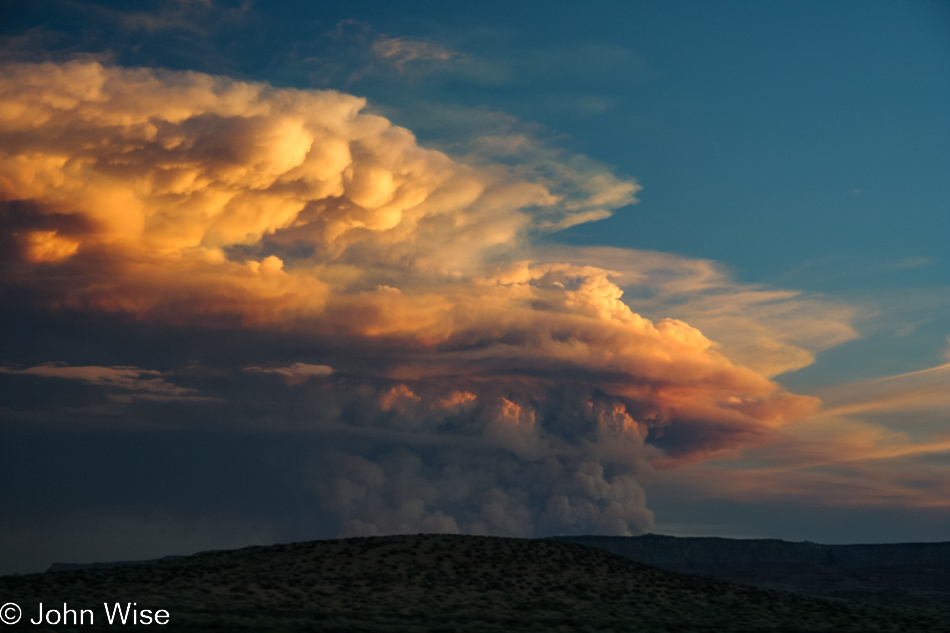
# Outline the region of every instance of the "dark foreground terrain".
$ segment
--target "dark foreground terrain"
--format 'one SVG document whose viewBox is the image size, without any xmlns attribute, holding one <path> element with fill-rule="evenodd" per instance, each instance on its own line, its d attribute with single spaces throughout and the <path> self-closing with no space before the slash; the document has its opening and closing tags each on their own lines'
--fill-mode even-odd
<svg viewBox="0 0 950 633">
<path fill-rule="evenodd" d="M 773 631 L 891 631 L 904 633 L 950 631 L 950 614 L 934 608 L 893 606 L 822 598 L 737 585 L 664 571 L 601 550 L 566 542 L 481 537 L 428 535 L 320 541 L 210 553 L 150 563 L 0 578 L 0 603 L 17 602 L 23 609 L 23 621 L 7 630 L 52 631 L 122 630 L 141 627 L 106 625 L 103 603 L 136 603 L 137 609 L 168 610 L 169 624 L 144 628 L 174 631 L 217 631 L 462 632 L 575 631 L 686 632 Z M 48 608 L 91 609 L 95 624 L 73 627 L 29 624 L 41 602 Z"/>
<path fill-rule="evenodd" d="M 791 542 L 774 539 L 753 539 L 745 540 L 710 537 L 675 537 L 649 534 L 637 537 L 616 537 L 594 536 L 562 537 L 556 540 L 591 546 L 663 569 L 767 588 L 833 597 L 864 600 L 892 604 L 950 606 L 950 542 L 926 543 L 827 545 L 808 542 Z"/>
</svg>

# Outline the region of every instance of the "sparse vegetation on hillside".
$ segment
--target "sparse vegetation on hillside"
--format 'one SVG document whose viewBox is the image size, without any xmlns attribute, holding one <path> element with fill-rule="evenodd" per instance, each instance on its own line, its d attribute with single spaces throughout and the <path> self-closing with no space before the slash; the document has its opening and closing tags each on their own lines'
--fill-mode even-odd
<svg viewBox="0 0 950 633">
<path fill-rule="evenodd" d="M 379 632 L 452 632 L 589 631 L 610 632 L 847 631 L 892 631 L 900 633 L 950 631 L 950 622 L 937 611 L 825 599 L 741 586 L 663 571 L 598 550 L 570 543 L 468 536 L 428 535 L 349 539 L 250 548 L 131 566 L 0 578 L 0 602 L 14 601 L 24 607 L 24 620 L 35 615 L 35 604 L 59 605 L 66 601 L 71 608 L 93 608 L 97 627 L 83 626 L 74 630 L 91 631 L 103 624 L 102 602 L 135 602 L 140 608 L 167 609 L 172 616 L 166 630 L 290 632 L 300 631 Z M 30 631 L 68 631 L 70 627 L 26 625 Z"/>
</svg>

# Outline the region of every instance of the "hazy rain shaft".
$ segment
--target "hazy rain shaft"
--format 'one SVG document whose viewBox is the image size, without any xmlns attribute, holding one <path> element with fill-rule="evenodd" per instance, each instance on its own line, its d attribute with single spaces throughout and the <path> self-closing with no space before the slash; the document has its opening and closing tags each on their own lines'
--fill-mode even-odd
<svg viewBox="0 0 950 633">
<path fill-rule="evenodd" d="M 525 171 L 501 165 L 471 166 L 419 146 L 410 131 L 363 111 L 365 100 L 339 92 L 281 89 L 197 73 L 118 68 L 80 61 L 62 64 L 8 64 L 0 72 L 0 208 L 4 292 L 23 293 L 40 309 L 120 316 L 133 322 L 244 331 L 249 339 L 271 332 L 292 333 L 311 349 L 327 349 L 281 365 L 251 352 L 237 372 L 296 402 L 293 425 L 319 432 L 311 489 L 345 534 L 435 531 L 527 536 L 556 533 L 641 534 L 653 525 L 640 482 L 653 464 L 699 460 L 761 442 L 779 425 L 801 419 L 817 410 L 818 400 L 787 393 L 762 374 L 729 361 L 700 331 L 677 319 L 649 321 L 627 307 L 609 269 L 529 258 L 534 234 L 602 217 L 634 201 L 637 185 L 609 174 L 574 173 L 565 165 L 562 180 L 526 178 Z"/>
</svg>

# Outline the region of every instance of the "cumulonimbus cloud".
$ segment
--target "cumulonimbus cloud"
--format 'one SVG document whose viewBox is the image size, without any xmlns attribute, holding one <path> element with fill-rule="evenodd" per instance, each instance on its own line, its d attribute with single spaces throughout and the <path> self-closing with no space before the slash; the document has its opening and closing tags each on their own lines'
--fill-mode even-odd
<svg viewBox="0 0 950 633">
<path fill-rule="evenodd" d="M 536 531 L 589 530 L 623 534 L 651 527 L 638 479 L 651 460 L 689 461 L 758 443 L 780 425 L 815 412 L 817 400 L 788 393 L 761 373 L 730 361 L 700 331 L 678 319 L 646 320 L 623 302 L 614 271 L 588 263 L 530 260 L 531 235 L 597 219 L 632 201 L 637 184 L 612 176 L 546 168 L 543 180 L 508 165 L 465 165 L 418 145 L 411 132 L 363 111 L 364 100 L 338 92 L 291 90 L 196 73 L 120 68 L 78 61 L 64 64 L 9 64 L 0 70 L 0 189 L 4 283 L 46 309 L 106 313 L 174 325 L 289 331 L 337 350 L 326 372 L 322 361 L 269 369 L 250 361 L 247 373 L 277 373 L 290 378 L 288 388 L 323 393 L 314 421 L 383 430 L 444 443 L 444 450 L 336 456 L 331 476 L 322 473 L 317 491 L 351 533 L 433 528 L 528 535 Z M 453 447 L 459 439 L 478 447 L 479 461 Z M 419 486 L 395 485 L 410 478 Z"/>
</svg>

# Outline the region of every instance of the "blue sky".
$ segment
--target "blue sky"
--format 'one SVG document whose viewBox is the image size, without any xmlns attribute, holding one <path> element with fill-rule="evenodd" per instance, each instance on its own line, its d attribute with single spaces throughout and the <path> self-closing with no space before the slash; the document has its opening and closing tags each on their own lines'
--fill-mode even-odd
<svg viewBox="0 0 950 633">
<path fill-rule="evenodd" d="M 34 568 L 44 556 L 128 557 L 256 541 L 419 530 L 534 535 L 574 530 L 775 537 L 829 542 L 948 540 L 950 262 L 946 243 L 950 228 L 950 5 L 944 2 L 488 2 L 475 4 L 364 2 L 41 2 L 1 4 L 4 96 L 13 113 L 50 107 L 57 115 L 28 125 L 10 114 L 0 180 L 8 257 L 2 305 L 7 327 L 22 334 L 0 347 L 9 446 L 22 446 L 8 476 L 41 472 L 40 438 L 97 438 L 143 460 L 94 468 L 80 459 L 70 517 L 113 533 L 136 525 L 144 536 L 111 549 L 51 531 L 39 543 L 24 535 L 45 515 L 29 498 L 57 487 L 56 479 L 38 479 L 17 498 L 24 520 L 0 522 L 0 531 L 29 545 L 32 555 L 0 562 L 0 570 Z M 300 141 L 352 100 L 348 94 L 368 100 L 345 138 L 353 163 L 338 175 L 346 190 L 307 194 L 290 213 L 279 199 Z M 708 349 L 676 325 L 657 333 L 671 365 L 660 371 L 643 345 L 604 334 L 634 318 L 686 322 L 712 342 Z M 136 116 L 190 140 L 193 154 L 174 163 L 191 185 L 154 186 L 171 161 L 128 125 Z M 178 502 L 160 487 L 161 460 L 140 442 L 157 428 L 199 489 Z M 123 161 L 75 140 L 106 122 L 151 176 L 115 171 Z M 460 460 L 470 499 L 433 484 L 471 440 L 496 470 Z M 261 82 L 275 89 L 233 111 L 205 76 L 227 77 L 234 95 Z M 45 180 L 13 166 L 42 155 L 75 166 Z M 221 471 L 249 476 L 205 517 L 199 510 L 219 484 Z M 211 191 L 255 201 L 215 217 Z M 291 98 L 285 88 L 307 92 L 315 110 L 276 114 Z M 106 97 L 61 97 L 102 73 Z M 584 414 L 601 430 L 622 425 L 621 439 L 581 434 Z M 123 476 L 149 490 L 140 505 L 127 500 Z M 394 209 L 395 180 L 422 200 Z M 566 482 L 591 477 L 611 492 L 571 488 Z M 556 345 L 567 341 L 592 349 L 583 361 Z M 213 467 L 196 447 L 225 445 Z M 430 183 L 450 172 L 453 201 Z M 214 539 L 216 520 L 233 527 L 227 544 Z M 152 77 L 134 101 L 135 69 Z M 332 162 L 336 145 L 306 145 Z M 199 107 L 175 86 L 207 93 Z M 313 452 L 300 448 L 297 433 L 314 434 Z M 55 128 L 57 116 L 74 122 L 75 136 Z M 365 491 L 360 502 L 339 492 L 353 485 Z M 378 130 L 383 119 L 413 135 Z M 626 353 L 630 361 L 617 370 L 608 358 Z M 267 436 L 267 458 L 249 446 Z M 125 221 L 141 208 L 143 230 Z M 532 331 L 553 333 L 546 343 L 532 342 Z M 168 199 L 196 195 L 170 212 Z M 591 441 L 586 458 L 569 448 Z M 195 110 L 183 123 L 174 107 Z M 614 452 L 631 441 L 626 462 Z M 313 472 L 339 487 L 316 485 Z M 709 377 L 724 362 L 727 378 Z M 262 189 L 274 169 L 285 174 Z"/>
</svg>

